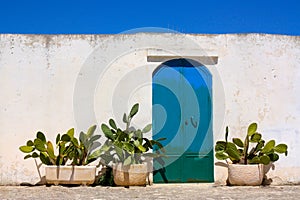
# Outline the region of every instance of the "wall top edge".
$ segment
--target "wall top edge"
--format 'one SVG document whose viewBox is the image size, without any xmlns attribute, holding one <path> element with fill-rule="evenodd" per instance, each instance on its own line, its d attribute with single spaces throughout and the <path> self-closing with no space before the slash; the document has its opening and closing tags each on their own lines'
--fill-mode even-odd
<svg viewBox="0 0 300 200">
<path fill-rule="evenodd" d="M 296 35 L 279 34 L 261 33 L 229 33 L 213 34 L 193 33 L 169 33 L 149 32 L 141 32 L 137 33 L 128 33 L 122 34 L 124 33 L 116 34 L 33 34 L 13 33 L 0 33 L 0 36 L 37 36 L 56 37 L 70 37 L 68 36 L 77 37 L 92 36 L 99 37 L 118 36 L 142 35 L 180 35 L 189 36 L 187 35 L 194 36 L 202 36 L 207 37 L 212 36 L 210 37 L 221 36 L 256 36 L 279 37 L 291 37 L 300 38 L 300 36 Z"/>
</svg>

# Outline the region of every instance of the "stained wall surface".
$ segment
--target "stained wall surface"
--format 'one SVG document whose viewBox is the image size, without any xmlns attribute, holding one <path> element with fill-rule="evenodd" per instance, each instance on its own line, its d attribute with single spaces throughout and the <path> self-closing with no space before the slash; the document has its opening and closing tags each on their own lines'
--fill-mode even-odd
<svg viewBox="0 0 300 200">
<path fill-rule="evenodd" d="M 204 64 L 213 75 L 213 132 L 215 141 L 223 139 L 225 126 L 230 126 L 230 137 L 244 137 L 248 125 L 254 121 L 258 123 L 258 131 L 262 133 L 265 139 L 272 139 L 289 145 L 289 156 L 281 156 L 274 169 L 269 170 L 268 177 L 273 179 L 273 184 L 300 183 L 300 162 L 297 158 L 297 149 L 300 149 L 300 83 L 300 38 L 293 36 L 254 34 L 228 35 L 153 34 L 140 33 L 127 35 L 16 35 L 4 34 L 0 35 L 0 85 L 1 89 L 0 108 L 0 185 L 17 185 L 24 182 L 35 183 L 40 180 L 34 160 L 23 160 L 23 155 L 18 148 L 28 140 L 34 138 L 37 131 L 43 131 L 49 140 L 54 141 L 57 133 L 63 133 L 74 126 L 77 134 L 88 129 L 93 123 L 99 125 L 112 117 L 116 118 L 118 123 L 122 124 L 122 115 L 136 102 L 141 103 L 140 111 L 135 120 L 133 125 L 142 126 L 151 122 L 152 112 L 152 74 L 158 65 L 166 60 L 179 57 L 192 58 Z M 215 165 L 215 183 L 224 184 L 227 176 L 226 168 Z M 43 165 L 40 169 L 42 177 L 44 172 Z M 99 127 L 96 131 L 101 134 Z"/>
</svg>

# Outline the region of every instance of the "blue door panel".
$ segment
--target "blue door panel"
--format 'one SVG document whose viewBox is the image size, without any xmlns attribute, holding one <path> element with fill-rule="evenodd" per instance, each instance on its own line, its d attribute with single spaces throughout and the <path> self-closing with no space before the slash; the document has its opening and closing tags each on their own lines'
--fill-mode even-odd
<svg viewBox="0 0 300 200">
<path fill-rule="evenodd" d="M 160 162 L 154 162 L 154 169 L 159 171 L 154 172 L 154 182 L 209 182 L 213 181 L 213 153 L 212 149 L 213 143 L 211 120 L 212 116 L 211 92 L 212 88 L 211 75 L 205 67 L 198 63 L 193 62 L 188 62 L 184 59 L 176 59 L 164 63 L 154 72 L 153 77 L 153 138 L 156 139 L 162 137 L 168 138 L 163 142 L 166 152 L 166 158 L 163 158 L 163 169 Z"/>
</svg>

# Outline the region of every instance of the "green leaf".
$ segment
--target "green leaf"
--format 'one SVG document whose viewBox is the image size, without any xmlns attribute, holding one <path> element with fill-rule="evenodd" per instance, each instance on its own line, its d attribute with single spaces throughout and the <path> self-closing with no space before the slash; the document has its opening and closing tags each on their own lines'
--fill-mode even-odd
<svg viewBox="0 0 300 200">
<path fill-rule="evenodd" d="M 286 144 L 278 144 L 278 145 L 274 147 L 274 151 L 276 151 L 278 153 L 286 153 L 287 152 L 287 148 L 288 148 Z"/>
<path fill-rule="evenodd" d="M 279 155 L 275 153 L 270 153 L 272 154 L 268 154 L 269 157 L 272 162 L 274 162 L 278 160 L 279 159 Z"/>
<path fill-rule="evenodd" d="M 109 122 L 110 126 L 115 130 L 117 130 L 117 127 L 115 121 L 112 119 L 110 119 Z"/>
<path fill-rule="evenodd" d="M 72 138 L 71 142 L 72 142 L 74 146 L 75 144 L 75 147 L 79 147 L 79 143 L 77 139 L 78 138 L 73 137 L 75 138 Z"/>
<path fill-rule="evenodd" d="M 230 157 L 227 155 L 222 151 L 223 152 L 217 152 L 215 153 L 215 157 L 219 160 L 225 160 Z"/>
<path fill-rule="evenodd" d="M 123 144 L 124 151 L 125 150 L 130 153 L 133 153 L 134 151 L 134 146 L 131 144 L 127 142 L 122 142 Z"/>
<path fill-rule="evenodd" d="M 269 164 L 271 160 L 270 160 L 269 156 L 265 155 L 260 157 L 260 162 L 265 165 L 268 165 Z"/>
<path fill-rule="evenodd" d="M 94 134 L 94 133 L 97 127 L 98 126 L 95 125 L 91 126 L 88 130 L 86 135 L 88 139 L 89 138 Z"/>
<path fill-rule="evenodd" d="M 135 132 L 132 132 L 128 133 L 128 139 L 130 140 L 132 137 L 133 139 L 134 133 Z"/>
<path fill-rule="evenodd" d="M 139 145 L 138 148 L 141 152 L 146 152 L 146 148 L 143 147 L 145 146 Z"/>
<path fill-rule="evenodd" d="M 258 144 L 257 145 L 255 150 L 258 151 L 259 151 L 264 147 L 265 141 L 264 140 L 260 140 Z"/>
<path fill-rule="evenodd" d="M 253 157 L 253 158 L 249 160 L 249 164 L 256 164 L 260 163 L 260 158 L 257 156 Z"/>
<path fill-rule="evenodd" d="M 33 144 L 32 140 L 28 140 L 26 144 L 28 146 L 34 146 L 34 142 Z"/>
<path fill-rule="evenodd" d="M 32 146 L 23 146 L 19 147 L 19 150 L 23 152 L 24 153 L 32 153 L 30 152 L 34 151 L 34 147 Z"/>
<path fill-rule="evenodd" d="M 34 158 L 38 158 L 40 156 L 35 152 L 32 153 L 34 154 L 30 155 Z"/>
<path fill-rule="evenodd" d="M 121 162 L 122 161 L 123 161 L 124 158 L 123 149 L 119 147 L 115 146 L 115 148 L 114 148 L 116 152 L 116 154 Z"/>
<path fill-rule="evenodd" d="M 243 148 L 244 146 L 244 145 L 241 139 L 237 138 L 234 138 L 232 139 L 234 144 L 235 144 L 239 147 Z"/>
<path fill-rule="evenodd" d="M 138 147 L 140 144 L 141 143 L 137 140 L 136 140 L 133 142 L 136 147 Z"/>
<path fill-rule="evenodd" d="M 139 105 L 137 102 L 132 108 L 130 112 L 130 115 L 129 115 L 131 119 L 138 111 L 139 109 Z"/>
<path fill-rule="evenodd" d="M 128 156 L 124 161 L 123 165 L 127 166 L 128 165 L 132 164 L 132 157 L 130 156 Z"/>
<path fill-rule="evenodd" d="M 231 149 L 233 148 L 228 148 L 227 147 L 226 152 L 229 156 L 231 160 L 234 160 L 239 161 L 240 159 L 240 155 L 238 151 L 239 150 Z"/>
<path fill-rule="evenodd" d="M 49 140 L 47 143 L 47 152 L 50 158 L 54 160 L 55 160 L 56 156 L 54 154 L 54 149 L 52 144 Z"/>
<path fill-rule="evenodd" d="M 27 159 L 32 157 L 33 156 L 29 154 L 25 156 L 24 159 Z"/>
<path fill-rule="evenodd" d="M 64 156 L 70 155 L 69 154 L 73 149 L 74 146 L 69 146 L 65 147 L 63 152 L 62 153 L 63 157 Z"/>
<path fill-rule="evenodd" d="M 142 131 L 144 133 L 146 133 L 150 131 L 152 127 L 152 124 L 149 124 L 145 127 L 144 128 Z"/>
<path fill-rule="evenodd" d="M 43 152 L 41 152 L 40 155 L 40 159 L 43 164 L 47 165 L 51 165 L 51 163 L 49 157 Z"/>
<path fill-rule="evenodd" d="M 72 128 L 68 130 L 66 134 L 70 136 L 70 138 L 73 138 L 74 136 L 74 128 Z"/>
<path fill-rule="evenodd" d="M 257 123 L 253 123 L 249 125 L 247 133 L 249 133 L 246 135 L 250 136 L 254 134 L 257 130 Z"/>
<path fill-rule="evenodd" d="M 44 143 L 46 143 L 46 139 L 45 135 L 41 132 L 37 132 L 37 138 L 38 138 Z"/>
<path fill-rule="evenodd" d="M 269 140 L 271 141 L 267 142 L 263 149 L 260 151 L 263 153 L 268 153 L 272 151 L 275 145 L 275 141 L 273 140 Z"/>
<path fill-rule="evenodd" d="M 117 133 L 115 134 L 117 134 L 117 138 L 115 140 L 120 142 L 121 141 L 127 141 L 129 138 L 129 134 L 128 134 L 124 132 L 120 129 L 117 129 Z"/>
<path fill-rule="evenodd" d="M 115 138 L 111 130 L 106 124 L 102 124 L 101 127 L 101 128 L 103 132 L 107 138 L 112 140 L 113 142 L 115 139 Z"/>
<path fill-rule="evenodd" d="M 37 138 L 34 140 L 34 142 L 35 148 L 40 151 L 43 152 L 45 152 L 46 151 L 45 144 L 41 139 Z"/>
<path fill-rule="evenodd" d="M 71 137 L 67 134 L 63 134 L 61 138 L 61 141 L 67 142 L 71 141 Z"/>
<path fill-rule="evenodd" d="M 146 150 L 146 148 L 140 144 L 140 143 L 137 139 L 136 141 L 135 139 L 134 144 L 141 152 L 145 152 Z"/>
<path fill-rule="evenodd" d="M 250 142 L 254 143 L 255 142 L 256 143 L 260 141 L 262 137 L 262 135 L 258 133 L 253 133 L 255 134 L 251 135 L 250 140 Z"/>
<path fill-rule="evenodd" d="M 77 154 L 80 158 L 82 156 L 82 152 L 81 149 L 77 148 L 75 148 L 77 152 Z"/>
<path fill-rule="evenodd" d="M 235 144 L 231 142 L 227 142 L 226 145 L 226 149 L 233 149 L 234 151 L 238 151 L 238 150 Z"/>
<path fill-rule="evenodd" d="M 226 147 L 226 142 L 224 141 L 217 141 L 216 145 L 215 146 L 215 150 L 216 152 L 220 151 L 224 151 Z"/>
</svg>

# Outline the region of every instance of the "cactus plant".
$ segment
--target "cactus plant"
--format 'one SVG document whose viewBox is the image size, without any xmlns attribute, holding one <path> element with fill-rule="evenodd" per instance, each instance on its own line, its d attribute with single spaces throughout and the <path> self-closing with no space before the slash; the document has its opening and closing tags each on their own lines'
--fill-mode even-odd
<svg viewBox="0 0 300 200">
<path fill-rule="evenodd" d="M 88 129 L 87 133 L 81 132 L 78 140 L 74 135 L 74 128 L 69 129 L 67 133 L 60 135 L 59 133 L 56 138 L 56 148 L 58 152 L 58 155 L 55 155 L 55 150 L 53 145 L 51 141 L 47 141 L 45 136 L 41 131 L 37 132 L 35 139 L 27 141 L 26 145 L 24 145 L 19 147 L 20 151 L 27 154 L 23 159 L 34 158 L 40 158 L 41 162 L 46 165 L 66 165 L 68 162 L 72 165 L 86 165 L 96 160 L 100 155 L 100 150 L 93 151 L 101 145 L 97 140 L 100 138 L 100 135 L 94 135 L 96 124 Z"/>
<path fill-rule="evenodd" d="M 260 163 L 266 165 L 279 159 L 279 154 L 283 154 L 283 153 L 287 156 L 288 151 L 287 150 L 288 148 L 286 144 L 281 144 L 275 145 L 275 140 L 271 140 L 267 142 L 262 139 L 262 134 L 257 132 L 257 123 L 253 123 L 249 125 L 246 136 L 244 142 L 239 138 L 233 138 L 232 142 L 228 141 L 229 128 L 226 126 L 225 137 L 225 141 L 217 141 L 215 147 L 215 157 L 220 160 L 225 160 L 230 159 L 233 164 L 239 163 L 240 164 L 258 164 Z M 250 147 L 252 147 L 250 151 L 249 150 Z"/>
<path fill-rule="evenodd" d="M 144 134 L 151 130 L 151 124 L 147 125 L 142 129 L 137 129 L 131 126 L 131 122 L 133 118 L 137 113 L 139 109 L 139 105 L 137 102 L 130 110 L 129 114 L 124 113 L 123 117 L 123 121 L 126 125 L 125 131 L 118 127 L 113 119 L 109 119 L 109 125 L 104 124 L 100 125 L 103 132 L 107 139 L 103 145 L 101 149 L 102 152 L 101 157 L 103 161 L 107 164 L 112 161 L 114 162 L 121 162 L 125 165 L 136 164 L 142 164 L 144 157 L 157 157 L 162 155 L 160 151 L 164 152 L 163 145 L 159 142 L 166 138 L 161 138 L 157 140 L 151 140 L 144 137 Z M 157 146 L 157 150 L 156 153 L 152 153 L 148 152 L 151 148 L 152 150 L 154 146 Z"/>
</svg>

